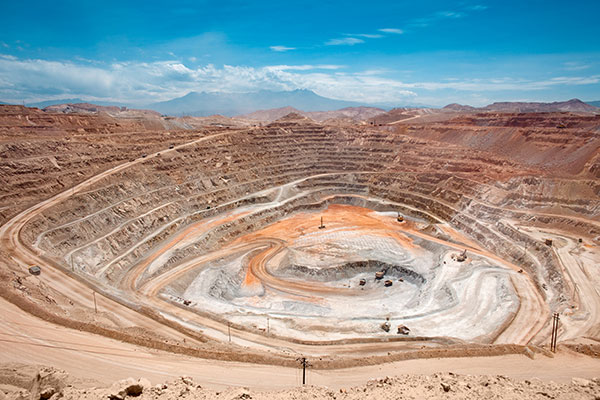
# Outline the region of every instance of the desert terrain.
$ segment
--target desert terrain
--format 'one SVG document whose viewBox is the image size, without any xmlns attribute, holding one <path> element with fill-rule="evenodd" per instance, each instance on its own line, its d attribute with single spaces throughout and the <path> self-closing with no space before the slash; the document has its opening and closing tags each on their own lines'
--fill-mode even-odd
<svg viewBox="0 0 600 400">
<path fill-rule="evenodd" d="M 600 112 L 568 103 L 564 112 L 501 104 L 478 110 L 456 105 L 442 109 L 344 109 L 337 112 L 283 113 L 284 108 L 236 117 L 169 117 L 150 111 L 88 105 L 57 105 L 44 110 L 0 104 L 0 330 L 0 394 L 11 397 L 122 398 L 136 394 L 145 398 L 423 398 L 484 398 L 595 398 L 600 395 L 600 129 Z M 308 387 L 300 390 L 300 358 L 309 359 Z M 550 350 L 554 313 L 559 315 L 556 353 Z M 39 276 L 29 273 L 32 265 L 41 268 Z M 131 376 L 144 382 L 118 382 Z"/>
</svg>

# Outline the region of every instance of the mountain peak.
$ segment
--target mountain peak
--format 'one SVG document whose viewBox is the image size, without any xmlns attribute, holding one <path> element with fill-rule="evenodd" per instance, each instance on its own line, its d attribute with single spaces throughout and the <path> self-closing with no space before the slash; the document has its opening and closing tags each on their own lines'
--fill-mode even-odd
<svg viewBox="0 0 600 400">
<path fill-rule="evenodd" d="M 471 106 L 467 105 L 463 105 L 456 103 L 451 103 L 453 104 L 449 104 L 442 108 L 442 110 L 447 111 L 462 112 L 475 110 L 475 108 Z"/>
<path fill-rule="evenodd" d="M 306 125 L 315 124 L 315 121 L 301 114 L 295 112 L 291 112 L 276 120 L 269 124 L 268 126 L 278 126 L 299 125 Z"/>
<path fill-rule="evenodd" d="M 287 106 L 306 111 L 324 111 L 337 110 L 341 108 L 359 106 L 364 105 L 359 103 L 332 99 L 321 96 L 308 89 L 299 89 L 291 91 L 278 91 L 264 90 L 248 93 L 190 92 L 184 96 L 167 101 L 151 104 L 146 107 L 159 111 L 164 114 L 177 115 L 185 114 L 196 116 L 204 116 L 214 114 L 219 114 L 231 116 L 250 113 L 255 111 L 279 108 Z"/>
<path fill-rule="evenodd" d="M 280 118 L 276 121 L 286 121 L 305 120 L 310 120 L 309 118 L 296 112 L 291 112 Z"/>
</svg>

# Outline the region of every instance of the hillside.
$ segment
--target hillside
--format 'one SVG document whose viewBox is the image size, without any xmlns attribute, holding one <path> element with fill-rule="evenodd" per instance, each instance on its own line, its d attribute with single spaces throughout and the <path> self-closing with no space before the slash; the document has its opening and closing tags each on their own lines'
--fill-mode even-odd
<svg viewBox="0 0 600 400">
<path fill-rule="evenodd" d="M 33 107 L 42 109 L 51 106 L 65 104 L 80 104 L 84 103 L 93 104 L 100 106 L 112 106 L 121 107 L 127 105 L 119 102 L 112 102 L 97 100 L 87 100 L 80 98 L 65 98 L 59 99 L 47 100 L 24 104 L 28 107 Z"/>
<path fill-rule="evenodd" d="M 333 119 L 345 119 L 356 122 L 363 121 L 378 115 L 385 113 L 385 110 L 373 107 L 348 107 L 337 110 L 329 111 L 319 111 L 305 112 L 292 107 L 286 107 L 256 111 L 249 114 L 239 116 L 239 118 L 255 120 L 265 122 L 270 122 L 280 118 L 288 114 L 293 113 L 299 114 L 307 117 L 315 121 L 320 122 Z"/>
<path fill-rule="evenodd" d="M 320 96 L 310 90 L 276 91 L 263 90 L 258 92 L 248 93 L 219 93 L 191 92 L 184 96 L 167 101 L 150 104 L 146 107 L 165 114 L 174 115 L 180 115 L 185 114 L 195 116 L 206 116 L 216 114 L 231 116 L 250 113 L 259 110 L 265 110 L 289 106 L 295 108 L 306 111 L 323 111 L 334 110 L 346 107 L 360 106 L 363 104 L 352 102 L 332 99 Z"/>
<path fill-rule="evenodd" d="M 475 107 L 453 103 L 442 108 L 441 111 L 446 112 L 467 112 L 488 111 L 508 113 L 528 113 L 551 112 L 576 112 L 595 113 L 600 112 L 600 102 L 589 102 L 585 103 L 578 99 L 572 99 L 567 101 L 546 103 L 547 102 L 496 102 L 483 107 Z"/>
<path fill-rule="evenodd" d="M 425 115 L 432 114 L 438 111 L 434 109 L 424 108 L 412 108 L 404 107 L 402 108 L 397 108 L 393 109 L 388 112 L 377 115 L 369 119 L 369 122 L 375 125 L 384 124 L 393 124 L 398 123 L 402 121 L 418 117 Z"/>
<path fill-rule="evenodd" d="M 82 114 L 93 114 L 102 112 L 107 113 L 113 116 L 122 117 L 138 117 L 142 116 L 154 118 L 158 118 L 161 116 L 158 112 L 150 110 L 128 109 L 127 107 L 111 106 L 105 106 L 88 103 L 78 103 L 74 104 L 68 103 L 70 104 L 62 104 L 52 105 L 44 108 L 43 111 L 51 113 L 60 113 L 69 114 L 73 113 Z"/>
<path fill-rule="evenodd" d="M 578 99 L 572 99 L 567 101 L 561 102 L 544 103 L 540 102 L 497 102 L 482 108 L 489 111 L 508 112 L 587 112 L 599 112 L 600 109 L 585 103 Z"/>
</svg>

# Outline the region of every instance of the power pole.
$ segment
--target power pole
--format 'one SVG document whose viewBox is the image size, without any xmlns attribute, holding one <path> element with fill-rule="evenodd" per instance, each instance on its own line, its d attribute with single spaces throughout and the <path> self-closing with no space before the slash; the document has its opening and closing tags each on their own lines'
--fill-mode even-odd
<svg viewBox="0 0 600 400">
<path fill-rule="evenodd" d="M 306 383 L 306 368 L 311 366 L 311 364 L 307 361 L 305 357 L 302 357 L 297 359 L 297 361 L 299 361 L 302 366 L 303 370 L 302 379 L 302 385 L 305 385 Z"/>
<path fill-rule="evenodd" d="M 97 305 L 96 301 L 95 290 L 93 293 L 93 297 L 94 303 L 95 313 L 97 313 Z"/>
<path fill-rule="evenodd" d="M 551 344 L 550 342 L 551 348 L 551 352 L 553 348 L 554 339 L 555 329 L 556 321 L 555 314 L 553 314 L 552 319 L 553 319 L 553 323 L 551 333 Z"/>
<path fill-rule="evenodd" d="M 559 313 L 554 313 L 553 316 L 553 323 L 551 339 L 551 351 L 555 353 L 556 352 L 559 323 Z"/>
</svg>

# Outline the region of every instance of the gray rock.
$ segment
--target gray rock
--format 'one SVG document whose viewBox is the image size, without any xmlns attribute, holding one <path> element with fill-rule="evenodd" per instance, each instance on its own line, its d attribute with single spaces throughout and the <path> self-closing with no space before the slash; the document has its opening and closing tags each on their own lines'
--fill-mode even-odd
<svg viewBox="0 0 600 400">
<path fill-rule="evenodd" d="M 135 397 L 140 396 L 143 392 L 144 388 L 148 388 L 152 386 L 148 380 L 143 378 L 136 381 L 132 378 L 128 378 L 128 379 L 117 382 L 111 386 L 108 397 L 112 400 L 122 400 L 129 396 L 130 397 Z"/>
</svg>

